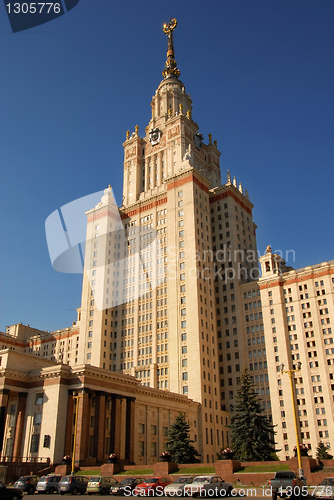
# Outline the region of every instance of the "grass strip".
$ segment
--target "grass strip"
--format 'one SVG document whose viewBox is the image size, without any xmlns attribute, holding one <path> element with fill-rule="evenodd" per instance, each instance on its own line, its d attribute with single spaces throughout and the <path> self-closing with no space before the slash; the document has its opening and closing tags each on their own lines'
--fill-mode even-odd
<svg viewBox="0 0 334 500">
<path fill-rule="evenodd" d="M 274 461 L 273 465 L 265 465 L 251 466 L 247 466 L 243 467 L 236 472 L 235 474 L 244 473 L 262 473 L 271 472 L 284 471 L 289 470 L 289 466 L 286 464 L 279 464 L 275 462 Z"/>
<path fill-rule="evenodd" d="M 117 475 L 115 473 L 115 476 L 129 475 L 131 476 L 146 475 L 153 475 L 153 468 L 151 469 L 136 469 L 126 470 L 117 474 Z"/>
</svg>

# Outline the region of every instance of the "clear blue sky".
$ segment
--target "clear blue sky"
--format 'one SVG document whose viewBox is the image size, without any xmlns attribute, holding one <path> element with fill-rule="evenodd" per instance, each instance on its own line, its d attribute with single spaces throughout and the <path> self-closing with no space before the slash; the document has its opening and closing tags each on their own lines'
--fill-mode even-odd
<svg viewBox="0 0 334 500">
<path fill-rule="evenodd" d="M 112 185 L 118 202 L 122 199 L 123 142 L 127 128 L 132 132 L 137 123 L 141 137 L 150 118 L 151 98 L 161 80 L 166 54 L 166 39 L 161 25 L 173 16 L 179 21 L 174 37 L 176 58 L 183 82 L 193 101 L 193 116 L 206 140 L 209 132 L 219 143 L 223 182 L 228 168 L 248 190 L 255 207 L 253 213 L 256 224 L 258 248 L 262 254 L 269 243 L 273 249 L 296 250 L 295 269 L 333 259 L 334 165 L 333 119 L 334 115 L 334 0 L 211 0 L 153 1 L 80 0 L 79 4 L 67 14 L 47 24 L 12 35 L 4 4 L 0 3 L 0 76 L 1 248 L 1 291 L 0 330 L 4 331 L 6 325 L 22 322 L 43 330 L 52 330 L 69 326 L 76 317 L 75 309 L 80 305 L 82 276 L 58 273 L 52 269 L 46 243 L 44 224 L 49 214 L 66 203 Z"/>
</svg>

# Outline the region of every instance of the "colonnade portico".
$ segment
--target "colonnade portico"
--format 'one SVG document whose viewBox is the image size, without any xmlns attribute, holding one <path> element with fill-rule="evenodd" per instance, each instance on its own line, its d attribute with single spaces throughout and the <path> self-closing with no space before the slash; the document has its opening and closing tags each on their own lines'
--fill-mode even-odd
<svg viewBox="0 0 334 500">
<path fill-rule="evenodd" d="M 7 415 L 9 398 L 10 391 L 8 389 L 4 388 L 0 390 L 0 451 L 3 456 L 3 445 L 5 426 L 6 419 Z"/>
<path fill-rule="evenodd" d="M 78 403 L 78 417 L 75 457 L 77 465 L 87 462 L 87 459 L 95 458 L 98 463 L 105 462 L 110 453 L 115 453 L 120 460 L 129 463 L 134 462 L 135 399 L 134 397 L 102 391 L 96 391 L 86 388 L 68 391 L 68 406 L 65 447 L 65 455 L 72 456 L 76 405 L 72 394 L 79 394 Z"/>
<path fill-rule="evenodd" d="M 134 464 L 155 463 L 164 449 L 167 430 L 180 411 L 186 414 L 191 426 L 192 436 L 197 442 L 200 405 L 185 396 L 143 386 L 135 377 L 115 372 L 109 373 L 102 369 L 88 365 L 73 367 L 52 362 L 29 354 L 7 349 L 1 351 L 2 365 L 2 383 L 0 387 L 0 436 L 1 458 L 2 462 L 45 463 L 61 464 L 65 454 L 73 458 L 73 447 L 76 417 L 77 421 L 75 456 L 76 466 L 100 464 L 106 463 L 110 454 L 115 452 L 121 464 Z"/>
<path fill-rule="evenodd" d="M 6 455 L 11 456 L 13 461 L 18 461 L 21 455 L 23 439 L 23 434 L 25 422 L 27 401 L 28 392 L 18 392 L 7 389 L 2 389 L 0 393 L 0 451 L 3 456 Z M 11 420 L 6 428 L 7 417 Z M 11 413 L 10 405 L 13 406 L 13 413 Z"/>
</svg>

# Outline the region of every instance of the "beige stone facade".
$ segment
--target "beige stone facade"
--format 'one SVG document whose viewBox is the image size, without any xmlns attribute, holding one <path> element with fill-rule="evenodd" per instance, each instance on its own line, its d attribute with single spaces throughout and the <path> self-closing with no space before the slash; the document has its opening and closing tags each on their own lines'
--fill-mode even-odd
<svg viewBox="0 0 334 500">
<path fill-rule="evenodd" d="M 277 436 L 278 448 L 282 449 L 279 455 L 282 459 L 293 456 L 293 448 L 296 444 L 296 439 L 293 419 L 292 400 L 289 378 L 288 374 L 282 374 L 280 364 L 284 363 L 284 370 L 295 369 L 301 361 L 301 369 L 294 374 L 295 396 L 300 424 L 300 441 L 309 447 L 313 456 L 320 440 L 324 442 L 330 450 L 334 449 L 333 397 L 334 393 L 334 345 L 332 325 L 334 317 L 334 261 L 324 263 L 295 270 L 282 271 L 282 263 L 279 255 L 274 255 L 269 246 L 266 254 L 260 258 L 262 274 L 259 284 L 261 295 L 266 347 L 268 354 L 267 359 L 273 423 L 277 425 Z"/>
<path fill-rule="evenodd" d="M 202 404 L 201 429 L 198 446 L 205 462 L 213 462 L 220 448 L 228 443 L 228 416 L 221 404 L 216 306 L 219 293 L 215 289 L 214 277 L 213 226 L 211 211 L 234 199 L 243 217 L 247 211 L 247 249 L 249 231 L 252 246 L 256 248 L 250 201 L 231 182 L 221 187 L 219 159 L 220 154 L 212 138 L 205 144 L 196 123 L 192 120 L 192 104 L 183 84 L 175 75 L 168 75 L 160 84 L 152 100 L 152 117 L 146 129 L 145 136 L 141 138 L 137 127 L 124 143 L 124 177 L 123 200 L 119 220 L 111 190 L 106 190 L 101 202 L 87 214 L 88 219 L 84 279 L 81 307 L 79 355 L 78 363 L 89 363 L 110 371 L 122 371 L 136 377 L 143 385 L 185 395 Z M 230 221 L 232 227 L 235 217 L 234 213 L 223 221 Z"/>
<path fill-rule="evenodd" d="M 123 463 L 152 464 L 158 461 L 160 453 L 165 451 L 165 445 L 167 430 L 181 411 L 185 413 L 190 426 L 190 436 L 195 442 L 199 442 L 200 424 L 200 405 L 184 396 L 144 387 L 133 377 L 119 373 L 108 373 L 101 369 L 86 365 L 73 367 L 63 364 L 58 364 L 34 355 L 7 349 L 0 351 L 0 367 L 1 387 L 0 392 L 2 457 L 15 461 L 23 457 L 27 459 L 49 459 L 54 463 L 60 463 L 64 455 L 72 455 L 76 404 L 73 399 L 73 393 L 80 395 L 78 406 L 78 430 L 76 450 L 76 463 L 81 464 L 105 463 L 110 453 L 114 451 Z"/>
<path fill-rule="evenodd" d="M 117 208 L 111 187 L 106 188 L 100 202 L 87 213 L 86 249 L 81 302 L 76 322 L 69 328 L 49 333 L 20 324 L 9 326 L 0 337 L 4 363 L 3 404 L 10 422 L 18 422 L 11 413 L 27 404 L 29 417 L 22 413 L 22 439 L 10 442 L 10 427 L 5 426 L 2 453 L 31 454 L 30 435 L 34 435 L 34 394 L 29 384 L 41 383 L 48 402 L 43 405 L 43 423 L 52 429 L 51 448 L 43 451 L 57 461 L 62 454 L 71 452 L 73 405 L 70 392 L 78 388 L 84 389 L 84 406 L 80 428 L 80 462 L 92 457 L 103 462 L 108 451 L 116 449 L 122 459 L 143 463 L 153 463 L 162 450 L 166 430 L 179 410 L 185 411 L 191 424 L 191 434 L 204 462 L 214 462 L 218 451 L 229 443 L 229 426 L 241 371 L 247 366 L 261 400 L 264 411 L 277 427 L 277 440 L 281 458 L 289 457 L 295 441 L 288 376 L 281 376 L 279 364 L 291 367 L 298 359 L 303 363 L 297 378 L 296 393 L 301 426 L 300 440 L 310 446 L 313 453 L 320 439 L 333 448 L 333 402 L 334 350 L 332 334 L 334 263 L 326 263 L 296 271 L 287 268 L 269 250 L 260 260 L 263 275 L 259 278 L 256 232 L 248 192 L 227 172 L 227 183 L 221 184 L 220 153 L 211 135 L 205 142 L 193 117 L 191 99 L 178 75 L 171 31 L 169 38 L 166 67 L 163 78 L 151 101 L 152 118 L 141 137 L 137 125 L 133 133 L 127 132 L 124 144 L 123 187 L 123 205 Z M 6 378 L 11 372 L 7 365 L 15 355 L 22 356 L 22 366 L 31 366 L 15 374 L 17 382 L 12 387 Z M 56 413 L 49 412 L 49 401 L 55 401 Z M 33 359 L 37 363 L 36 382 L 33 381 Z M 67 410 L 66 429 L 63 423 L 62 408 Z"/>
</svg>

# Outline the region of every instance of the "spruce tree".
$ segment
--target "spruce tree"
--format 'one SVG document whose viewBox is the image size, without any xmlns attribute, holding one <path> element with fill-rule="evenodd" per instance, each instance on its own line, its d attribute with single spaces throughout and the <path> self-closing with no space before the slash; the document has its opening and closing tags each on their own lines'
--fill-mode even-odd
<svg viewBox="0 0 334 500">
<path fill-rule="evenodd" d="M 167 449 L 171 455 L 171 461 L 179 464 L 194 463 L 199 462 L 199 453 L 193 445 L 189 435 L 190 428 L 183 413 L 180 413 L 176 418 L 175 423 L 170 428 L 168 432 L 168 437 L 166 443 Z"/>
<path fill-rule="evenodd" d="M 272 460 L 275 452 L 274 427 L 263 413 L 262 406 L 260 401 L 255 391 L 249 374 L 247 368 L 245 368 L 240 378 L 240 387 L 238 391 L 237 401 L 234 407 L 234 413 L 231 419 L 231 440 L 235 459 L 242 461 L 255 461 Z"/>
<path fill-rule="evenodd" d="M 316 458 L 320 460 L 324 460 L 328 459 L 328 460 L 333 458 L 333 456 L 328 453 L 326 447 L 322 441 L 321 440 L 318 444 L 316 452 Z"/>
</svg>

